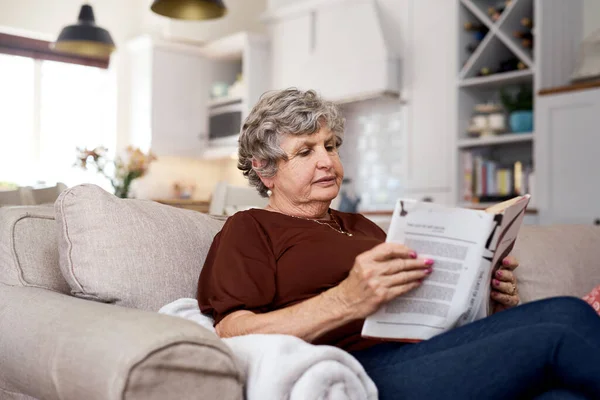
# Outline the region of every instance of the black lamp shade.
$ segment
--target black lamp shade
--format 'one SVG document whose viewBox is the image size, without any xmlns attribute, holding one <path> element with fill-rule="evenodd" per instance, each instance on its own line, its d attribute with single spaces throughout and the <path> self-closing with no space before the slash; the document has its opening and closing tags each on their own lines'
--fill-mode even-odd
<svg viewBox="0 0 600 400">
<path fill-rule="evenodd" d="M 154 0 L 150 10 L 160 15 L 175 19 L 190 20 L 203 20 L 219 18 L 225 15 L 227 10 L 222 0 Z"/>
<path fill-rule="evenodd" d="M 80 11 L 77 24 L 68 26 L 62 29 L 57 40 L 50 46 L 56 51 L 75 54 L 95 58 L 108 58 L 115 49 L 115 45 L 108 31 L 96 25 L 93 10 L 90 5 L 83 5 Z"/>
</svg>

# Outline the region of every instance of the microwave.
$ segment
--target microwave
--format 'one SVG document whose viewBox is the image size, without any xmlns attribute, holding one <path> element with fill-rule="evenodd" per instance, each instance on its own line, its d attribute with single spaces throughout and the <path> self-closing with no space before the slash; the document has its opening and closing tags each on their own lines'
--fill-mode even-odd
<svg viewBox="0 0 600 400">
<path fill-rule="evenodd" d="M 226 104 L 212 107 L 209 111 L 208 120 L 209 125 L 208 136 L 208 145 L 213 148 L 222 147 L 236 147 L 238 144 L 238 139 L 242 123 L 242 117 L 243 102 L 238 102 L 231 104 Z"/>
</svg>

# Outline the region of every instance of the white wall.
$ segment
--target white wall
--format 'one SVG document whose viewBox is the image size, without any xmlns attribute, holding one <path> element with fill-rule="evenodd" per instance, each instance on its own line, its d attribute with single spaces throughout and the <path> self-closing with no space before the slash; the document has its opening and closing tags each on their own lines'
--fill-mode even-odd
<svg viewBox="0 0 600 400">
<path fill-rule="evenodd" d="M 595 31 L 600 29 L 600 0 L 584 0 L 584 37 L 586 37 Z"/>
</svg>

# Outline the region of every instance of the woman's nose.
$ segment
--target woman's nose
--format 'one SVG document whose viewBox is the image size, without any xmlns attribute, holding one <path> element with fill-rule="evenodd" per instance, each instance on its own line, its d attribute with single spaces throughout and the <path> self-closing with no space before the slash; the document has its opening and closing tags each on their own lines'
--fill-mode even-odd
<svg viewBox="0 0 600 400">
<path fill-rule="evenodd" d="M 333 164 L 330 152 L 329 153 L 326 149 L 322 149 L 322 150 L 318 152 L 317 167 L 320 168 L 330 168 Z"/>
</svg>

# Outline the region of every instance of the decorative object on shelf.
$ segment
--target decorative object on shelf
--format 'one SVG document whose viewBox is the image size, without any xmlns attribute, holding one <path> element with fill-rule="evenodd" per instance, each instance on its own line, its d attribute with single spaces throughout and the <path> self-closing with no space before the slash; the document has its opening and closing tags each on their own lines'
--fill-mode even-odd
<svg viewBox="0 0 600 400">
<path fill-rule="evenodd" d="M 510 94 L 506 88 L 502 88 L 500 92 L 500 98 L 505 109 L 509 114 L 509 122 L 511 130 L 516 133 L 529 132 L 533 131 L 533 90 L 525 85 L 521 85 L 514 96 Z"/>
<path fill-rule="evenodd" d="M 228 12 L 223 0 L 154 0 L 151 9 L 154 13 L 167 17 L 175 19 L 188 20 L 208 20 L 222 17 Z"/>
<path fill-rule="evenodd" d="M 243 75 L 240 73 L 236 75 L 236 80 L 229 88 L 229 96 L 231 97 L 238 98 L 243 97 L 246 87 L 245 89 L 245 84 L 243 79 Z"/>
<path fill-rule="evenodd" d="M 600 79 L 600 29 L 594 32 L 583 41 L 580 46 L 576 68 L 572 75 L 573 82 L 594 81 Z"/>
<path fill-rule="evenodd" d="M 228 84 L 224 82 L 218 81 L 219 82 L 214 82 L 211 87 L 211 95 L 213 99 L 226 98 L 229 94 L 229 86 Z"/>
<path fill-rule="evenodd" d="M 174 198 L 179 199 L 191 199 L 196 188 L 195 184 L 189 184 L 182 182 L 176 181 L 178 182 L 173 183 L 172 188 L 173 190 Z"/>
<path fill-rule="evenodd" d="M 484 104 L 479 104 L 474 107 L 474 114 L 470 122 L 467 133 L 472 136 L 490 136 L 506 131 L 506 118 L 501 106 L 493 103 L 486 103 Z"/>
<path fill-rule="evenodd" d="M 60 52 L 75 54 L 95 58 L 108 58 L 115 49 L 115 45 L 110 34 L 107 30 L 97 26 L 95 23 L 94 11 L 90 5 L 85 4 L 81 7 L 78 18 L 77 24 L 67 26 L 62 29 L 56 41 L 49 46 L 53 49 Z"/>
<path fill-rule="evenodd" d="M 150 151 L 147 155 L 138 148 L 128 146 L 122 156 L 118 156 L 114 161 L 108 159 L 106 155 L 107 149 L 101 146 L 90 150 L 86 148 L 77 148 L 77 159 L 74 165 L 85 170 L 90 166 L 94 167 L 96 171 L 106 177 L 110 182 L 114 189 L 114 194 L 120 198 L 128 198 L 131 185 L 134 180 L 140 178 L 146 174 L 150 164 L 157 159 Z"/>
</svg>

